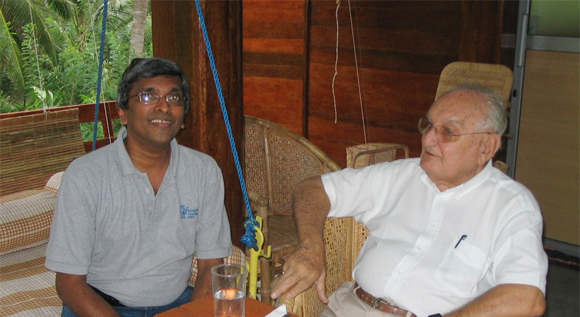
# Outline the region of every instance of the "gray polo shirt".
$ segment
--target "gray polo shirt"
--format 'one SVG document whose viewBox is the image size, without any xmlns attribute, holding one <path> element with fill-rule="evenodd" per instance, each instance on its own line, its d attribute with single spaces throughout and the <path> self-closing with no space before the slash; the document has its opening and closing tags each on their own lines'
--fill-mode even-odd
<svg viewBox="0 0 580 317">
<path fill-rule="evenodd" d="M 46 267 L 53 271 L 78 275 L 86 275 L 89 284 L 118 299 L 126 306 L 156 306 L 168 304 L 176 299 L 184 290 L 191 272 L 191 261 L 195 251 L 199 259 L 222 258 L 232 254 L 230 229 L 224 205 L 224 189 L 221 171 L 213 159 L 207 155 L 179 145 L 175 140 L 171 140 L 171 161 L 156 196 L 146 174 L 137 170 L 130 160 L 122 140 L 126 137 L 126 130 L 122 129 L 117 140 L 113 144 L 74 160 L 64 174 L 57 201 L 46 257 Z"/>
</svg>

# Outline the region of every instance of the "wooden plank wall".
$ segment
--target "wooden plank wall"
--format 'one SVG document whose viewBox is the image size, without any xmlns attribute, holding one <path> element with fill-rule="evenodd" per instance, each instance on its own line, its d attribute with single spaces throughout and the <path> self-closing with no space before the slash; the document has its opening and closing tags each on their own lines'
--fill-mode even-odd
<svg viewBox="0 0 580 317">
<path fill-rule="evenodd" d="M 276 1 L 251 0 L 243 0 L 243 58 L 244 114 L 266 119 L 282 125 L 300 134 L 305 135 L 304 123 L 305 119 L 304 81 L 306 74 L 306 55 L 305 51 L 306 37 L 306 0 Z"/>
<path fill-rule="evenodd" d="M 279 123 L 305 136 L 342 166 L 346 165 L 345 148 L 350 145 L 371 142 L 403 143 L 409 145 L 411 157 L 420 155 L 420 136 L 416 128 L 417 121 L 428 109 L 433 101 L 441 70 L 449 63 L 457 60 L 493 63 L 501 62 L 502 51 L 500 46 L 504 3 L 500 1 L 342 1 L 338 10 L 338 62 L 333 95 L 332 83 L 335 71 L 337 29 L 335 0 L 253 1 L 245 0 L 243 9 L 244 65 L 244 113 Z"/>
</svg>

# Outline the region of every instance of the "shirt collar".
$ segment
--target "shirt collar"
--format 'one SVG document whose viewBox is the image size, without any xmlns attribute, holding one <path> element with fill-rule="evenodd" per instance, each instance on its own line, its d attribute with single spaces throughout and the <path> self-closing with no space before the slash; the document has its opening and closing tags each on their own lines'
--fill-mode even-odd
<svg viewBox="0 0 580 317">
<path fill-rule="evenodd" d="M 426 173 L 422 170 L 422 181 L 427 185 L 435 192 L 439 194 L 451 195 L 456 194 L 456 199 L 459 199 L 469 192 L 474 189 L 480 184 L 487 179 L 488 179 L 493 167 L 490 159 L 481 171 L 469 180 L 466 182 L 454 187 L 448 189 L 443 192 L 441 192 L 433 181 L 428 177 Z"/>
<path fill-rule="evenodd" d="M 118 134 L 117 138 L 113 144 L 119 163 L 122 175 L 136 174 L 142 174 L 134 165 L 131 160 L 126 149 L 123 141 L 127 136 L 127 131 L 125 127 L 122 127 Z M 179 155 L 178 144 L 175 138 L 170 141 L 171 153 L 170 163 L 165 176 L 169 174 L 174 177 L 177 173 L 177 163 L 179 159 Z"/>
</svg>

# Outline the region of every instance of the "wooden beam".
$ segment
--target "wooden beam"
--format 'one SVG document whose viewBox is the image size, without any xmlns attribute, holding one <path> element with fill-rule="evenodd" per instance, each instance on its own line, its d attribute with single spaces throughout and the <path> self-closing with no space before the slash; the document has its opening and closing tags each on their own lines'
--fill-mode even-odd
<svg viewBox="0 0 580 317">
<path fill-rule="evenodd" d="M 502 24 L 503 0 L 481 1 L 461 0 L 461 30 L 459 54 L 459 60 L 464 61 L 486 63 L 499 63 L 501 60 L 500 56 Z"/>
<path fill-rule="evenodd" d="M 243 199 L 230 145 L 205 46 L 194 1 L 170 1 L 152 0 L 152 9 L 154 56 L 168 59 L 176 62 L 186 74 L 190 85 L 191 109 L 185 120 L 186 127 L 178 136 L 178 143 L 208 154 L 214 158 L 222 170 L 226 191 L 225 203 L 230 223 L 233 243 L 238 247 L 242 247 L 240 239 L 244 232 L 243 223 L 245 217 Z M 241 1 L 202 1 L 203 13 L 220 79 L 228 115 L 239 156 L 243 162 L 243 130 L 241 34 Z"/>
</svg>

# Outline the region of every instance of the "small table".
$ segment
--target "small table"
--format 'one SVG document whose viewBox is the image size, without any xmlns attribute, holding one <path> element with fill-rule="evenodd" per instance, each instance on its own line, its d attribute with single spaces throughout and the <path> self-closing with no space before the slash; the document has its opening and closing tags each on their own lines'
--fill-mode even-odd
<svg viewBox="0 0 580 317">
<path fill-rule="evenodd" d="M 214 312 L 213 303 L 213 298 L 211 295 L 188 303 L 177 308 L 175 308 L 160 314 L 157 316 L 164 317 L 213 317 Z M 246 317 L 264 317 L 275 309 L 275 307 L 266 304 L 257 300 L 250 298 L 246 298 Z M 293 317 L 297 317 L 296 315 L 290 314 Z"/>
</svg>

